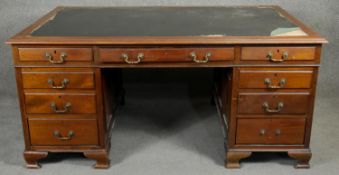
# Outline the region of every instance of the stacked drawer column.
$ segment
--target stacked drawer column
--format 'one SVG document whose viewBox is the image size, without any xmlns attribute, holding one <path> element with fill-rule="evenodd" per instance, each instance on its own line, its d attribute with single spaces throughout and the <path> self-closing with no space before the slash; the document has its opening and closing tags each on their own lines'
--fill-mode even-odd
<svg viewBox="0 0 339 175">
<path fill-rule="evenodd" d="M 320 48 L 315 46 L 277 47 L 252 47 L 242 47 L 239 56 L 239 61 L 242 65 L 251 64 L 251 66 L 240 66 L 234 69 L 232 79 L 233 84 L 231 94 L 232 98 L 228 136 L 225 166 L 229 168 L 240 168 L 239 160 L 250 156 L 252 152 L 287 152 L 289 156 L 297 159 L 296 168 L 308 168 L 311 156 L 311 152 L 309 146 L 315 91 L 316 82 L 320 51 Z"/>
<path fill-rule="evenodd" d="M 25 159 L 29 168 L 38 168 L 38 160 L 47 156 L 49 152 L 83 152 L 86 156 L 97 160 L 96 168 L 106 168 L 109 166 L 108 151 L 108 143 L 106 143 L 106 127 L 98 127 L 104 125 L 105 121 L 103 115 L 103 106 L 101 90 L 101 73 L 99 69 L 89 67 L 93 61 L 93 57 L 92 48 L 47 48 L 43 47 L 33 48 L 17 47 L 14 53 L 16 60 L 16 73 L 18 82 L 22 115 L 25 137 L 26 148 L 24 154 Z"/>
</svg>

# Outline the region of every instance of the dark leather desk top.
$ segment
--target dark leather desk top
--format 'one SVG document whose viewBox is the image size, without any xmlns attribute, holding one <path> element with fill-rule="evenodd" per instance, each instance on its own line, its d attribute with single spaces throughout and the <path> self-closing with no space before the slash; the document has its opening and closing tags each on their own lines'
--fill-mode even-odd
<svg viewBox="0 0 339 175">
<path fill-rule="evenodd" d="M 130 8 L 126 7 L 100 8 L 83 8 L 69 7 L 61 10 L 52 18 L 46 23 L 32 33 L 33 36 L 221 36 L 270 36 L 292 31 L 301 30 L 298 27 L 273 8 L 264 7 L 138 7 Z M 300 35 L 305 35 L 302 31 Z"/>
<path fill-rule="evenodd" d="M 328 42 L 318 34 L 278 6 L 246 6 L 226 7 L 222 7 L 58 7 L 7 41 L 7 44 L 79 44 L 91 45 L 93 44 L 106 45 L 173 45 L 208 44 L 320 44 Z"/>
</svg>

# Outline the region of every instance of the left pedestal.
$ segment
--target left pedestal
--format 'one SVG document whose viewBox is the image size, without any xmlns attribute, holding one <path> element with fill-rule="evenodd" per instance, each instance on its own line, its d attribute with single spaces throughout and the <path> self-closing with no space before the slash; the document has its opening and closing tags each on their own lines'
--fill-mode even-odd
<svg viewBox="0 0 339 175">
<path fill-rule="evenodd" d="M 97 160 L 94 168 L 107 168 L 110 166 L 109 153 L 110 141 L 109 134 L 114 119 L 113 117 L 114 107 L 112 103 L 115 93 L 106 94 L 105 90 L 110 91 L 114 83 L 106 83 L 104 75 L 100 68 L 96 68 L 83 66 L 74 66 L 70 67 L 69 65 L 77 65 L 78 60 L 85 65 L 87 61 L 89 66 L 93 59 L 92 48 L 29 48 L 13 47 L 14 57 L 16 61 L 16 76 L 25 141 L 26 150 L 23 154 L 27 164 L 27 168 L 39 168 L 39 160 L 47 157 L 48 153 L 79 152 L 84 154 L 88 158 Z M 116 78 L 120 79 L 117 73 Z M 112 75 L 111 80 L 116 75 Z"/>
</svg>

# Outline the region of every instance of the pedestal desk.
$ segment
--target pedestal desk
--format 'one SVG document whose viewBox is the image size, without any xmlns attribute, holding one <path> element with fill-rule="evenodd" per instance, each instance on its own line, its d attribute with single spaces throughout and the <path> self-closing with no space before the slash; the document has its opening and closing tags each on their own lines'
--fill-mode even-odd
<svg viewBox="0 0 339 175">
<path fill-rule="evenodd" d="M 110 149 L 110 135 L 115 119 L 114 111 L 118 105 L 124 102 L 124 91 L 121 74 L 123 68 L 214 68 L 214 100 L 219 112 L 225 134 L 225 167 L 230 168 L 239 168 L 239 160 L 250 156 L 252 152 L 287 152 L 289 156 L 296 159 L 296 168 L 308 168 L 311 156 L 310 145 L 310 138 L 317 78 L 322 46 L 327 41 L 278 6 L 243 6 L 239 7 L 72 7 L 58 7 L 7 41 L 12 47 L 25 142 L 24 156 L 28 168 L 39 168 L 38 160 L 46 157 L 49 152 L 81 152 L 87 157 L 96 160 L 95 168 L 108 168 L 110 164 L 108 153 Z"/>
</svg>

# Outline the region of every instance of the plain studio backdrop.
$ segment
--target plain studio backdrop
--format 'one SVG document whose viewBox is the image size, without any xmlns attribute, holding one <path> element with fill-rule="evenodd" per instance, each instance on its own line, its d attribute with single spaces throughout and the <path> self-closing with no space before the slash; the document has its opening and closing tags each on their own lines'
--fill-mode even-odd
<svg viewBox="0 0 339 175">
<path fill-rule="evenodd" d="M 339 35 L 339 0 L 331 0 L 314 1 L 308 0 L 231 0 L 103 0 L 50 0 L 0 0 L 0 134 L 0 174 L 112 174 L 230 174 L 337 174 L 339 162 L 339 105 Z M 205 78 L 199 83 L 208 83 L 208 70 L 196 71 L 177 71 L 172 75 L 160 70 L 154 70 L 156 75 L 144 72 L 133 71 L 127 72 L 126 76 L 131 77 L 138 75 L 142 81 L 132 81 L 136 78 L 129 78 L 126 87 L 128 91 L 126 105 L 118 111 L 118 123 L 112 137 L 112 144 L 110 156 L 113 166 L 107 170 L 93 170 L 90 166 L 94 161 L 82 158 L 81 155 L 52 155 L 50 159 L 42 162 L 43 168 L 39 170 L 25 170 L 22 154 L 24 147 L 13 65 L 10 46 L 4 44 L 6 40 L 57 6 L 204 6 L 259 5 L 279 5 L 326 38 L 329 42 L 323 49 L 318 85 L 311 142 L 311 147 L 313 154 L 311 161 L 311 169 L 305 170 L 293 170 L 293 160 L 282 154 L 256 154 L 242 163 L 242 168 L 238 170 L 228 170 L 223 167 L 223 138 L 215 108 L 208 103 L 208 93 L 198 97 L 199 90 L 194 90 L 191 85 L 199 81 L 191 78 L 196 74 Z M 166 76 L 171 83 L 158 81 L 160 76 Z M 201 86 L 200 91 L 205 93 L 209 86 Z M 175 79 L 175 75 L 181 75 L 186 74 L 179 79 Z"/>
</svg>

